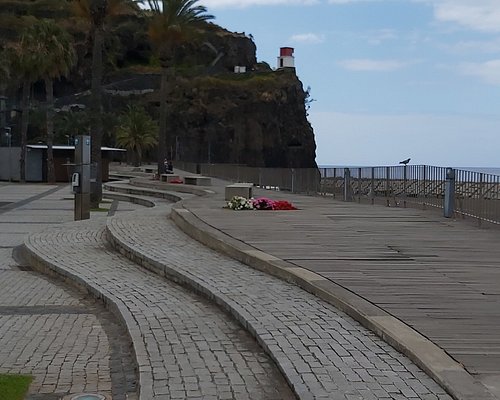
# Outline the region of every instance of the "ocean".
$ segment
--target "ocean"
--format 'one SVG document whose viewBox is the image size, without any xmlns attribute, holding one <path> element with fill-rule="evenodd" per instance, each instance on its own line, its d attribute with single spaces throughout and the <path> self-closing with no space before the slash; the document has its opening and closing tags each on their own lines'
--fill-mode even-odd
<svg viewBox="0 0 500 400">
<path fill-rule="evenodd" d="M 454 169 L 469 171 L 494 175 L 499 175 L 500 177 L 500 167 L 453 167 Z M 373 167 L 371 166 L 362 166 L 328 165 L 320 165 L 317 167 L 322 168 L 360 168 L 358 167 L 366 168 Z M 408 164 L 411 165 L 413 164 Z"/>
</svg>

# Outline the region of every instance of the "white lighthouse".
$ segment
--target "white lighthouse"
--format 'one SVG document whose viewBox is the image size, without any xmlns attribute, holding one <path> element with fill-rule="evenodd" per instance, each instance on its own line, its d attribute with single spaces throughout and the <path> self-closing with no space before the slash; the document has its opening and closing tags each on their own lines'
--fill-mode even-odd
<svg viewBox="0 0 500 400">
<path fill-rule="evenodd" d="M 294 54 L 294 48 L 288 47 L 284 47 L 280 48 L 280 55 L 278 58 L 278 69 L 285 68 L 294 68 L 295 66 L 293 52 Z"/>
</svg>

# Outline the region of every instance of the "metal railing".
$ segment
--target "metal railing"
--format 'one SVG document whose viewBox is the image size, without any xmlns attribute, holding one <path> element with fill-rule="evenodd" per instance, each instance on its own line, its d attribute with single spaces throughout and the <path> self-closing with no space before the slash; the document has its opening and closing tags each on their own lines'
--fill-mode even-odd
<svg viewBox="0 0 500 400">
<path fill-rule="evenodd" d="M 260 187 L 268 189 L 289 191 L 293 193 L 300 193 L 314 195 L 319 192 L 320 184 L 320 174 L 319 170 L 315 168 L 301 169 L 279 168 L 265 168 L 249 167 L 244 165 L 232 164 L 201 164 L 182 162 L 178 161 L 174 163 L 177 168 L 190 172 L 218 178 L 234 182 L 250 182 Z"/>
<path fill-rule="evenodd" d="M 203 164 L 176 162 L 175 166 L 186 171 L 236 182 L 250 182 L 262 188 L 288 191 L 295 193 L 326 196 L 345 201 L 353 201 L 370 204 L 381 204 L 392 207 L 403 207 L 445 209 L 452 205 L 451 216 L 476 219 L 480 225 L 484 221 L 495 224 L 500 224 L 500 175 L 490 174 L 457 169 L 453 170 L 453 179 L 448 179 L 450 168 L 420 165 L 343 168 L 312 168 L 308 169 L 286 168 L 258 168 L 232 164 Z"/>
<path fill-rule="evenodd" d="M 462 170 L 456 170 L 455 182 L 455 212 L 463 216 L 476 217 L 479 223 L 483 221 L 500 224 L 500 175 L 496 175 L 484 173 Z"/>
<path fill-rule="evenodd" d="M 344 200 L 375 204 L 382 203 L 388 206 L 400 206 L 405 207 L 411 204 L 420 206 L 424 208 L 428 206 L 443 208 L 445 186 L 446 168 L 427 166 L 406 166 L 346 168 L 321 168 L 321 192 L 326 195 L 330 194 L 336 198 L 340 196 Z"/>
</svg>

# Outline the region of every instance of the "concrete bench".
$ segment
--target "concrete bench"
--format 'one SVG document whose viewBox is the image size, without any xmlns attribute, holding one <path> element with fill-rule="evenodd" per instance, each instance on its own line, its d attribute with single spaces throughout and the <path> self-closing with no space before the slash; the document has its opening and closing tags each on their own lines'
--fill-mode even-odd
<svg viewBox="0 0 500 400">
<path fill-rule="evenodd" d="M 249 199 L 252 197 L 252 193 L 253 183 L 234 183 L 236 184 L 227 185 L 225 188 L 225 200 L 227 201 L 231 200 L 234 196 L 240 196 Z"/>
<path fill-rule="evenodd" d="M 185 176 L 184 179 L 184 183 L 188 185 L 207 186 L 211 186 L 211 179 L 210 177 L 200 176 Z"/>
<path fill-rule="evenodd" d="M 144 172 L 147 173 L 152 173 L 156 172 L 156 168 L 144 168 Z"/>
<path fill-rule="evenodd" d="M 179 180 L 180 178 L 180 176 L 179 175 L 169 174 L 161 174 L 160 179 L 164 182 L 170 182 L 174 180 Z"/>
</svg>

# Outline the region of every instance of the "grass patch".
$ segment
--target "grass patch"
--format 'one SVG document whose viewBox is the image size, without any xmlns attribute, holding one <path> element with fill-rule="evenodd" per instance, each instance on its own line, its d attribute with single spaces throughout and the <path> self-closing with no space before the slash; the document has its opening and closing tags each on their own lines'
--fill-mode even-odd
<svg viewBox="0 0 500 400">
<path fill-rule="evenodd" d="M 91 208 L 90 211 L 93 212 L 108 212 L 109 210 L 108 208 L 104 208 L 98 207 L 100 208 Z"/>
<path fill-rule="evenodd" d="M 23 400 L 27 392 L 30 384 L 33 378 L 31 376 L 21 375 L 0 374 L 0 400 Z"/>
</svg>

